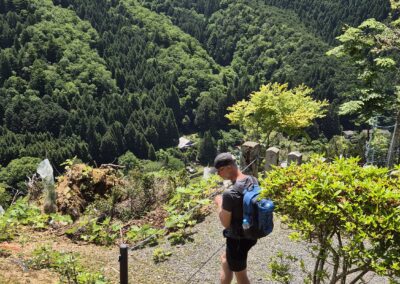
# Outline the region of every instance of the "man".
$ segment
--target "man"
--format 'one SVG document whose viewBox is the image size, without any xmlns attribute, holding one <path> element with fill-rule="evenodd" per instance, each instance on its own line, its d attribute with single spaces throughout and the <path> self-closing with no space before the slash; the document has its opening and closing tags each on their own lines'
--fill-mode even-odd
<svg viewBox="0 0 400 284">
<path fill-rule="evenodd" d="M 226 251 L 221 255 L 222 267 L 220 278 L 222 284 L 227 284 L 231 283 L 234 274 L 238 284 L 250 284 L 249 280 L 247 276 L 247 259 L 248 251 L 256 244 L 257 240 L 253 240 L 244 238 L 242 225 L 243 215 L 243 190 L 254 184 L 259 184 L 255 177 L 242 174 L 233 157 L 230 153 L 221 153 L 215 158 L 214 165 L 221 177 L 226 180 L 231 180 L 233 185 L 231 188 L 215 198 L 215 202 L 218 207 L 219 218 L 224 228 L 223 234 L 226 239 Z"/>
</svg>

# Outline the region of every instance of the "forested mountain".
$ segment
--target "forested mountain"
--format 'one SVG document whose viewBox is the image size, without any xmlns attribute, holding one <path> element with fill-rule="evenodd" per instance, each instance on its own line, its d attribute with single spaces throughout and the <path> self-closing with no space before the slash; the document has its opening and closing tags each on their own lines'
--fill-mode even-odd
<svg viewBox="0 0 400 284">
<path fill-rule="evenodd" d="M 15 158 L 23 156 L 49 157 L 57 164 L 75 155 L 86 161 L 111 162 L 128 150 L 132 151 L 137 157 L 154 159 L 156 150 L 177 145 L 179 134 L 210 131 L 215 135 L 217 129 L 226 129 L 229 125 L 224 117 L 227 106 L 246 97 L 262 84 L 272 81 L 287 83 L 292 86 L 304 83 L 315 89 L 313 96 L 319 99 L 327 99 L 332 103 L 327 118 L 318 122 L 318 127 L 314 128 L 315 135 L 323 133 L 329 137 L 340 132 L 340 122 L 337 115 L 338 96 L 352 80 L 347 67 L 341 62 L 324 54 L 343 23 L 355 24 L 369 17 L 384 18 L 388 12 L 388 3 L 384 1 L 313 1 L 309 0 L 283 1 L 257 1 L 249 0 L 229 1 L 209 0 L 197 1 L 175 0 L 111 0 L 0 0 L 0 164 L 4 165 Z"/>
<path fill-rule="evenodd" d="M 344 24 L 352 26 L 357 26 L 364 20 L 368 18 L 375 18 L 378 20 L 382 20 L 386 18 L 390 10 L 390 5 L 389 1 L 383 0 L 298 0 L 265 0 L 265 4 L 273 5 L 281 8 L 294 10 L 306 25 L 306 26 L 311 28 L 311 30 L 329 42 L 333 42 L 336 36 L 338 36 L 341 32 Z"/>
</svg>

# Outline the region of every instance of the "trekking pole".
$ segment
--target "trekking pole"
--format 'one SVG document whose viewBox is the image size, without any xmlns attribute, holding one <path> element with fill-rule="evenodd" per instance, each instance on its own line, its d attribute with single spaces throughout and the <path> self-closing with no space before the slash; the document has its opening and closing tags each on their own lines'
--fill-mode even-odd
<svg viewBox="0 0 400 284">
<path fill-rule="evenodd" d="M 128 245 L 126 244 L 121 244 L 120 247 L 120 254 L 119 258 L 120 266 L 120 284 L 128 284 Z"/>
</svg>

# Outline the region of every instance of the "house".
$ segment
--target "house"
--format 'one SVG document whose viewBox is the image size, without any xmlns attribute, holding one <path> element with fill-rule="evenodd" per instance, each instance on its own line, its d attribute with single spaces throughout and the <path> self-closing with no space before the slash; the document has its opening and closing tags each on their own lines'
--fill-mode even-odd
<svg viewBox="0 0 400 284">
<path fill-rule="evenodd" d="M 180 137 L 179 140 L 178 148 L 181 150 L 182 150 L 192 147 L 195 143 L 184 137 Z"/>
</svg>

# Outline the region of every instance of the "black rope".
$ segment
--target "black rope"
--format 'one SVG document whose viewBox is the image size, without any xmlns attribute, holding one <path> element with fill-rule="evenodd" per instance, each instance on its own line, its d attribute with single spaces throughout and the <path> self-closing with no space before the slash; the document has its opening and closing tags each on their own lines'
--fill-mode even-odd
<svg viewBox="0 0 400 284">
<path fill-rule="evenodd" d="M 185 283 L 186 284 L 190 283 L 190 282 L 198 272 L 200 272 L 203 267 L 220 251 L 225 245 L 225 243 L 219 247 L 208 259 L 204 262 L 203 263 L 189 278 Z"/>
</svg>

